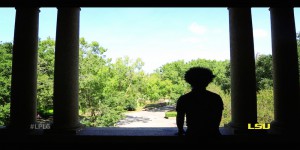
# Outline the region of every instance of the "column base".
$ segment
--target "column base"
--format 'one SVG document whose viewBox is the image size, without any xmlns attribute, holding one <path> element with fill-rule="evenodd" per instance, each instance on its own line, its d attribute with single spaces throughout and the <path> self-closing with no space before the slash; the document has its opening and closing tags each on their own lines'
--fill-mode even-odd
<svg viewBox="0 0 300 150">
<path fill-rule="evenodd" d="M 84 125 L 83 125 L 79 123 L 79 124 L 73 127 L 69 128 L 63 128 L 55 127 L 55 126 L 47 130 L 44 130 L 44 134 L 58 134 L 71 135 L 75 135 L 79 132 L 84 128 Z"/>
<path fill-rule="evenodd" d="M 248 129 L 248 124 L 238 124 L 230 122 L 230 123 L 224 125 L 225 128 L 229 128 L 232 132 L 233 135 L 264 135 L 268 134 L 268 130 L 261 129 L 257 130 L 253 129 Z"/>
<path fill-rule="evenodd" d="M 39 129 L 24 129 L 12 127 L 6 126 L 8 127 L 4 127 L 0 128 L 0 134 L 9 135 L 7 136 L 12 135 L 41 135 L 43 132 L 43 130 Z"/>
<path fill-rule="evenodd" d="M 272 121 L 271 124 L 271 128 L 269 132 L 269 134 L 276 135 L 296 135 L 300 134 L 299 127 L 296 126 L 298 125 L 290 125 L 286 124 L 276 121 Z M 295 124 L 297 124 L 296 121 Z"/>
</svg>

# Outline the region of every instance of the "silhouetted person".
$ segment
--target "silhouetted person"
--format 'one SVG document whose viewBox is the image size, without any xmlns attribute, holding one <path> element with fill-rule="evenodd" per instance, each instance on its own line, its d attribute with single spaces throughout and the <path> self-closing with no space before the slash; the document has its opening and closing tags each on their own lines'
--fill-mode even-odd
<svg viewBox="0 0 300 150">
<path fill-rule="evenodd" d="M 185 81 L 190 84 L 192 88 L 191 92 L 183 95 L 178 99 L 176 108 L 177 114 L 176 121 L 178 129 L 178 135 L 183 135 L 184 133 L 188 136 L 216 136 L 221 135 L 219 131 L 219 127 L 222 115 L 223 107 L 223 101 L 219 95 L 212 92 L 206 90 L 206 88 L 210 82 L 211 82 L 215 76 L 213 75 L 212 71 L 206 68 L 198 67 L 193 67 L 188 70 L 185 74 Z M 184 129 L 184 122 L 186 116 L 186 123 L 187 129 L 185 133 Z"/>
</svg>

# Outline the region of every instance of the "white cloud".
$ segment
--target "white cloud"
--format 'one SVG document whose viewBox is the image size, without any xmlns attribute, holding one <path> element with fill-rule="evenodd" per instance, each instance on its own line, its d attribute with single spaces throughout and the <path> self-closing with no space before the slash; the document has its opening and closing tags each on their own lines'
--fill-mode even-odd
<svg viewBox="0 0 300 150">
<path fill-rule="evenodd" d="M 187 37 L 189 38 L 184 38 L 183 37 L 182 42 L 187 43 L 199 43 L 205 41 L 203 39 L 196 37 Z"/>
<path fill-rule="evenodd" d="M 191 32 L 198 34 L 203 34 L 207 31 L 206 27 L 198 25 L 197 23 L 193 23 L 188 27 Z"/>
<path fill-rule="evenodd" d="M 254 38 L 263 38 L 268 37 L 268 32 L 266 30 L 262 29 L 255 29 L 254 28 L 253 33 Z"/>
<path fill-rule="evenodd" d="M 217 29 L 213 29 L 212 32 L 214 34 L 219 34 L 223 33 L 223 30 L 219 28 L 215 28 Z"/>
</svg>

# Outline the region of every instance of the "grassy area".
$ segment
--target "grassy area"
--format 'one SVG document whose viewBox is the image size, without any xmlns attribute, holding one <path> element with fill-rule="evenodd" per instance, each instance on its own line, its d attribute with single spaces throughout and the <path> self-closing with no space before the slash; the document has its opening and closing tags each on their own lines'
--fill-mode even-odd
<svg viewBox="0 0 300 150">
<path fill-rule="evenodd" d="M 169 112 L 165 112 L 165 118 L 169 119 L 167 118 L 171 117 L 176 117 L 177 113 L 176 111 L 167 111 Z"/>
</svg>

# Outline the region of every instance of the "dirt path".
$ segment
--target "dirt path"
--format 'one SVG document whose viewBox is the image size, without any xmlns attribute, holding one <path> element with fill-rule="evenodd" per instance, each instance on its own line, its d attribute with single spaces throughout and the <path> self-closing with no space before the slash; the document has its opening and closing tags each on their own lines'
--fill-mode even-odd
<svg viewBox="0 0 300 150">
<path fill-rule="evenodd" d="M 125 114 L 126 116 L 126 118 L 122 120 L 117 123 L 117 127 L 176 127 L 176 122 L 175 118 L 170 118 L 168 119 L 164 118 L 165 114 L 166 111 L 174 109 L 174 107 L 172 106 L 165 106 L 163 107 L 157 108 L 150 110 L 146 110 L 133 112 L 129 112 Z"/>
</svg>

